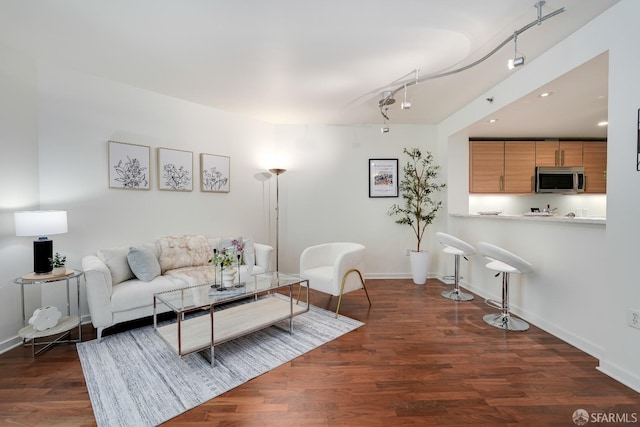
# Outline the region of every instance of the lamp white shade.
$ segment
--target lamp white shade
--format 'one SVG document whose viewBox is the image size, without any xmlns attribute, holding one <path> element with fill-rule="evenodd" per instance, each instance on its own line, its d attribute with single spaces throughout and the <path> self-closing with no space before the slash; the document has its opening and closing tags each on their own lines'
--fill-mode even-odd
<svg viewBox="0 0 640 427">
<path fill-rule="evenodd" d="M 23 211 L 14 213 L 16 236 L 44 236 L 67 233 L 68 229 L 67 222 L 67 211 L 42 210 L 44 211 Z"/>
</svg>

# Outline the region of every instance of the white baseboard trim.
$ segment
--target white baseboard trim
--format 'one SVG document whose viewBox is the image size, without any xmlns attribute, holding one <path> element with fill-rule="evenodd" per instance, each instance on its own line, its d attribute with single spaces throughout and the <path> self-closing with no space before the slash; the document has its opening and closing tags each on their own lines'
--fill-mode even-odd
<svg viewBox="0 0 640 427">
<path fill-rule="evenodd" d="M 588 340 L 586 340 L 577 335 L 543 319 L 536 315 L 523 309 L 516 305 L 510 304 L 511 312 L 541 329 L 594 357 L 600 360 L 604 356 L 605 352 L 604 348 Z M 502 296 L 498 295 L 487 294 L 483 289 L 475 287 L 467 282 L 461 281 L 460 286 L 485 299 L 492 299 L 500 301 Z"/>
<path fill-rule="evenodd" d="M 635 373 L 629 371 L 615 364 L 600 360 L 600 364 L 596 369 L 601 372 L 628 387 L 639 393 L 640 393 L 640 377 Z"/>
<path fill-rule="evenodd" d="M 16 335 L 15 337 L 12 337 L 0 343 L 0 354 L 2 354 L 19 346 L 22 344 L 22 339 Z"/>
</svg>

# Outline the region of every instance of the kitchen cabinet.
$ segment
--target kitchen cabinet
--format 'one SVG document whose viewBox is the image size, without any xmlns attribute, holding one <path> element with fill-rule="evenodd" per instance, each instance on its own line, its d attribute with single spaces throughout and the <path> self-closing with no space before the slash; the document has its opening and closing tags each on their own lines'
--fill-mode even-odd
<svg viewBox="0 0 640 427">
<path fill-rule="evenodd" d="M 524 141 L 470 141 L 470 174 L 469 189 L 470 193 L 530 193 L 534 191 L 533 184 L 535 168 L 535 143 Z"/>
<path fill-rule="evenodd" d="M 535 145 L 536 155 L 536 166 L 583 166 L 583 142 L 579 141 L 536 141 Z"/>
<path fill-rule="evenodd" d="M 473 141 L 469 143 L 470 151 L 470 176 L 469 189 L 470 193 L 499 193 L 503 191 L 504 151 L 504 142 L 483 142 Z"/>
<path fill-rule="evenodd" d="M 602 194 L 606 193 L 606 180 L 607 158 L 607 146 L 606 142 L 583 142 L 583 165 L 585 169 L 585 193 L 589 193 Z"/>
</svg>

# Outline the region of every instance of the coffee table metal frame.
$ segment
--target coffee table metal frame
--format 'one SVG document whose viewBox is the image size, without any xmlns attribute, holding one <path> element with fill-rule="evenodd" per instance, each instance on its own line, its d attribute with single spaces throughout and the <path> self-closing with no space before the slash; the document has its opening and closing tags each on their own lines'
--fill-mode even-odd
<svg viewBox="0 0 640 427">
<path fill-rule="evenodd" d="M 265 328 L 285 320 L 289 320 L 289 333 L 293 333 L 293 318 L 309 310 L 309 290 L 308 281 L 296 275 L 271 272 L 251 276 L 243 286 L 225 289 L 215 288 L 208 284 L 186 287 L 154 294 L 153 311 L 154 329 L 173 350 L 181 357 L 198 351 L 214 365 L 215 361 L 214 346 Z M 158 304 L 164 304 L 176 314 L 176 322 L 161 326 L 157 324 Z M 306 301 L 294 301 L 293 292 L 294 285 L 306 289 Z M 225 304 L 246 299 L 250 300 L 216 312 L 215 308 Z M 288 301 L 278 290 L 288 287 Z"/>
</svg>

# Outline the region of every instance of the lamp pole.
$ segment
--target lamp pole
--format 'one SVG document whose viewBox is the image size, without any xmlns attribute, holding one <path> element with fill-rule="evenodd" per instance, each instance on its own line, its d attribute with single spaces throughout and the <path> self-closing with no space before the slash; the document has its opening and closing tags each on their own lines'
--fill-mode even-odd
<svg viewBox="0 0 640 427">
<path fill-rule="evenodd" d="M 279 179 L 279 175 L 284 173 L 287 169 L 277 168 L 273 168 L 268 171 L 276 175 L 276 272 L 280 271 L 279 270 Z"/>
</svg>

